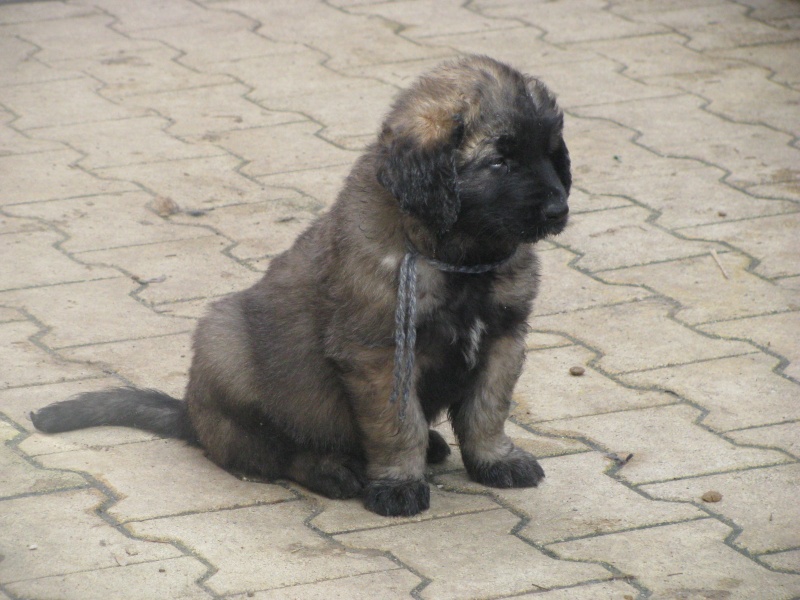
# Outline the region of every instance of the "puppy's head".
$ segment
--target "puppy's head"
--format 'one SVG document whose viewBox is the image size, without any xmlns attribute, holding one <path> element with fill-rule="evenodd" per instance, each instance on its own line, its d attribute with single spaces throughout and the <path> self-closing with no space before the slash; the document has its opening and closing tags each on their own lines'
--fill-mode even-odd
<svg viewBox="0 0 800 600">
<path fill-rule="evenodd" d="M 567 199 L 571 183 L 569 154 L 562 137 L 563 117 L 552 94 L 543 83 L 489 58 L 472 56 L 442 66 L 421 78 L 411 87 L 400 95 L 384 123 L 378 145 L 378 180 L 398 201 L 402 210 L 416 217 L 440 237 L 451 232 L 486 240 L 501 239 L 510 242 L 532 242 L 563 230 L 567 220 Z"/>
</svg>

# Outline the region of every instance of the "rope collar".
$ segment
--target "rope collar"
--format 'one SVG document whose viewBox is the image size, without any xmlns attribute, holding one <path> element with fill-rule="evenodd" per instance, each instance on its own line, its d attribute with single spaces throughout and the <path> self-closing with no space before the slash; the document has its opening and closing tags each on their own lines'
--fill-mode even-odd
<svg viewBox="0 0 800 600">
<path fill-rule="evenodd" d="M 468 274 L 482 274 L 495 270 L 508 262 L 512 255 L 500 261 L 488 264 L 463 266 L 449 264 L 421 255 L 408 241 L 407 250 L 400 265 L 395 320 L 395 336 L 394 381 L 390 399 L 392 404 L 400 400 L 400 420 L 404 419 L 412 382 L 415 362 L 416 326 L 417 299 L 416 294 L 417 272 L 417 262 L 419 257 L 438 270 L 444 272 Z"/>
</svg>

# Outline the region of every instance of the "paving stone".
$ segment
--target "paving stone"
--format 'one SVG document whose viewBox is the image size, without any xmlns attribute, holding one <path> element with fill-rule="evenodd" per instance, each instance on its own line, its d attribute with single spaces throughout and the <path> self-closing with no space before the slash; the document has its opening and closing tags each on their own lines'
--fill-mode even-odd
<svg viewBox="0 0 800 600">
<path fill-rule="evenodd" d="M 676 33 L 668 32 L 655 34 L 588 42 L 574 46 L 587 52 L 594 52 L 611 59 L 624 66 L 624 74 L 635 79 L 682 73 L 699 73 L 713 71 L 717 72 L 740 65 L 739 61 L 731 59 L 726 60 L 718 57 L 711 57 L 686 45 L 686 38 Z M 628 10 L 641 3 L 625 3 L 615 6 L 615 11 Z"/>
<path fill-rule="evenodd" d="M 202 512 L 283 501 L 295 498 L 292 493 L 281 486 L 243 481 L 231 475 L 205 458 L 201 448 L 187 446 L 185 442 L 174 440 L 154 440 L 134 443 L 40 456 L 39 460 L 47 467 L 85 472 L 90 473 L 117 494 L 120 500 L 106 510 L 119 523 L 193 512 Z"/>
<path fill-rule="evenodd" d="M 657 212 L 657 217 L 653 222 L 663 227 L 674 229 L 762 216 L 795 212 L 797 205 L 793 202 L 779 200 L 783 197 L 792 197 L 780 192 L 767 190 L 764 186 L 752 186 L 746 193 L 722 182 L 725 173 L 720 169 L 691 161 L 666 159 L 654 164 L 648 173 L 605 179 L 599 183 L 592 181 L 589 187 L 611 194 L 620 194 L 633 198 L 638 202 Z M 620 173 L 630 165 L 623 159 Z M 704 198 L 698 203 L 697 198 Z"/>
<path fill-rule="evenodd" d="M 617 473 L 621 479 L 636 484 L 694 476 L 755 466 L 773 465 L 788 462 L 784 454 L 775 451 L 738 447 L 695 424 L 701 413 L 688 405 L 676 405 L 656 407 L 569 419 L 537 424 L 537 429 L 564 435 L 581 436 L 592 440 L 606 450 L 624 456 L 631 453 L 635 456 Z"/>
<path fill-rule="evenodd" d="M 441 36 L 518 27 L 519 23 L 515 20 L 484 17 L 477 11 L 471 10 L 458 0 L 433 1 L 429 0 L 422 2 L 402 0 L 394 3 L 360 6 L 355 6 L 347 12 L 354 14 L 366 14 L 379 16 L 393 23 L 403 24 L 403 37 L 420 40 L 434 36 Z"/>
<path fill-rule="evenodd" d="M 6 443 L 16 437 L 19 433 L 17 429 L 0 420 L 0 477 L 0 500 L 24 494 L 38 494 L 66 488 L 81 487 L 87 483 L 79 474 L 54 470 L 43 469 L 26 460 Z"/>
<path fill-rule="evenodd" d="M 760 261 L 754 268 L 755 272 L 769 278 L 800 274 L 800 263 L 797 259 L 797 254 L 800 249 L 800 242 L 795 234 L 800 224 L 800 212 L 790 214 L 765 217 L 682 229 L 680 233 L 690 238 L 721 241 L 742 250 Z"/>
<path fill-rule="evenodd" d="M 121 0 L 91 0 L 95 6 L 115 16 L 117 21 L 115 27 L 124 32 L 132 32 L 163 27 L 173 26 L 179 24 L 191 24 L 200 22 L 213 17 L 214 13 L 209 11 L 189 0 L 173 0 L 160 11 L 147 11 Z"/>
<path fill-rule="evenodd" d="M 119 274 L 106 267 L 86 265 L 72 260 L 63 253 L 56 249 L 56 245 L 64 237 L 51 231 L 24 231 L 20 233 L 10 233 L 0 237 L 0 253 L 5 258 L 0 263 L 0 290 L 9 290 L 89 279 L 98 279 L 112 277 Z M 22 264 L 26 265 L 23 270 L 18 267 Z"/>
<path fill-rule="evenodd" d="M 785 42 L 760 46 L 749 46 L 711 51 L 707 54 L 716 58 L 728 58 L 736 60 L 740 60 L 769 69 L 772 73 L 770 80 L 776 83 L 792 86 L 796 89 L 800 88 L 800 69 L 793 58 L 794 54 L 800 47 L 800 40 L 790 40 Z"/>
<path fill-rule="evenodd" d="M 559 3 L 530 4 L 489 6 L 480 10 L 484 15 L 498 17 L 513 17 L 524 21 L 547 32 L 543 39 L 554 44 L 564 44 L 590 40 L 616 38 L 664 31 L 665 27 L 655 24 L 651 25 L 631 22 L 605 10 L 606 5 L 600 1 L 582 0 L 567 0 Z"/>
<path fill-rule="evenodd" d="M 157 161 L 175 160 L 217 155 L 222 154 L 222 150 L 209 146 L 190 145 L 169 134 L 165 131 L 169 124 L 167 120 L 160 117 L 140 117 L 35 129 L 35 135 L 40 138 L 60 140 L 86 155 L 80 165 L 88 169 L 93 169 Z M 120 144 L 121 139 L 125 139 L 125 144 Z"/>
<path fill-rule="evenodd" d="M 4 173 L 0 181 L 0 205 L 48 200 L 103 193 L 109 193 L 135 189 L 130 183 L 103 180 L 92 176 L 74 165 L 82 156 L 70 150 L 59 151 L 0 157 L 0 172 Z M 36 172 L 38 177 L 32 178 L 28 175 L 32 172 Z"/>
<path fill-rule="evenodd" d="M 669 316 L 673 305 L 658 297 L 635 302 L 587 309 L 564 314 L 532 317 L 530 324 L 536 330 L 564 333 L 582 341 L 603 354 L 596 360 L 596 366 L 610 373 L 637 371 L 679 364 L 685 364 L 707 359 L 751 353 L 756 350 L 753 346 L 744 342 L 715 339 L 695 332 L 679 324 Z"/>
<path fill-rule="evenodd" d="M 588 366 L 597 355 L 582 346 L 573 345 L 537 350 L 528 352 L 525 367 L 516 388 L 514 397 L 517 403 L 513 410 L 514 415 L 521 423 L 533 424 L 544 421 L 674 403 L 675 397 L 661 392 L 633 389 L 615 382 Z M 585 374 L 577 378 L 569 374 L 569 368 L 576 365 L 585 367 Z"/>
<path fill-rule="evenodd" d="M 800 150 L 791 146 L 792 136 L 758 125 L 734 123 L 701 109 L 707 101 L 689 94 L 667 98 L 655 98 L 635 100 L 623 104 L 594 106 L 575 109 L 578 115 L 607 118 L 643 133 L 637 142 L 664 154 L 692 158 L 721 167 L 733 174 L 727 179 L 730 183 L 742 186 L 773 182 L 797 176 L 797 165 L 800 160 Z M 708 142 L 707 134 L 710 130 L 715 132 L 714 139 L 727 141 L 723 143 Z"/>
<path fill-rule="evenodd" d="M 220 136 L 219 145 L 249 161 L 241 170 L 243 174 L 255 177 L 271 174 L 347 164 L 351 165 L 357 157 L 357 153 L 339 148 L 321 139 L 316 135 L 322 127 L 313 123 L 300 122 L 273 127 L 252 129 L 225 133 Z"/>
<path fill-rule="evenodd" d="M 796 457 L 800 457 L 800 422 L 788 423 L 730 432 L 726 435 L 737 443 L 744 445 L 750 445 L 763 447 L 780 448 L 792 454 Z"/>
<path fill-rule="evenodd" d="M 622 380 L 632 385 L 670 390 L 709 411 L 708 415 L 703 418 L 702 423 L 716 431 L 724 431 L 800 419 L 800 385 L 775 373 L 779 360 L 762 353 L 752 354 L 623 375 Z"/>
<path fill-rule="evenodd" d="M 90 377 L 98 374 L 95 370 L 86 366 L 72 363 L 56 358 L 31 341 L 30 338 L 40 333 L 42 329 L 28 321 L 15 321 L 17 322 L 0 323 L 0 364 L 5 365 L 0 372 L 0 389 Z"/>
<path fill-rule="evenodd" d="M 240 14 L 215 9 L 203 22 L 185 23 L 177 23 L 173 26 L 159 27 L 130 33 L 134 38 L 158 40 L 174 48 L 180 48 L 182 53 L 180 63 L 205 72 L 211 71 L 228 72 L 228 65 L 219 64 L 249 58 L 302 51 L 304 47 L 298 43 L 274 41 L 252 30 L 258 23 Z"/>
<path fill-rule="evenodd" d="M 419 578 L 406 570 L 398 568 L 381 572 L 333 579 L 316 583 L 303 584 L 265 591 L 229 596 L 229 600 L 243 600 L 251 598 L 258 600 L 328 600 L 332 598 L 346 598 L 356 600 L 371 600 L 378 598 L 390 600 L 394 599 L 409 598 L 409 594 L 420 582 Z"/>
<path fill-rule="evenodd" d="M 208 231 L 203 229 L 171 226 L 169 222 L 159 217 L 152 208 L 154 200 L 151 195 L 141 192 L 133 192 L 110 195 L 101 195 L 12 206 L 5 210 L 11 214 L 26 217 L 34 217 L 53 224 L 69 237 L 59 246 L 69 252 L 105 249 L 181 239 L 208 235 Z M 108 224 L 113 222 L 115 226 L 112 230 Z"/>
<path fill-rule="evenodd" d="M 788 291 L 747 271 L 751 261 L 748 257 L 735 253 L 727 252 L 716 255 L 722 269 L 711 254 L 692 258 L 606 272 L 600 274 L 603 280 L 618 284 L 643 285 L 665 296 L 676 300 L 681 304 L 674 316 L 680 321 L 694 325 L 710 321 L 733 319 L 772 312 L 800 309 L 800 295 Z"/>
<path fill-rule="evenodd" d="M 101 91 L 102 96 L 129 107 L 145 108 L 140 102 L 123 101 L 133 95 L 150 94 L 157 92 L 174 92 L 188 88 L 208 87 L 232 82 L 232 78 L 223 74 L 201 73 L 182 65 L 179 61 L 182 55 L 174 49 L 158 46 L 151 48 L 139 48 L 121 51 L 112 56 L 97 60 L 91 57 L 72 60 L 69 64 L 90 74 L 105 84 Z"/>
<path fill-rule="evenodd" d="M 772 315 L 765 315 L 732 321 L 702 325 L 701 329 L 709 333 L 723 337 L 738 338 L 746 338 L 778 354 L 791 362 L 783 368 L 784 374 L 800 380 L 800 349 L 797 344 L 798 336 L 800 332 L 800 320 L 797 312 L 786 312 Z"/>
<path fill-rule="evenodd" d="M 315 199 L 323 205 L 328 206 L 332 205 L 343 186 L 345 178 L 352 168 L 352 162 L 316 169 L 308 169 L 301 171 L 281 173 L 257 177 L 257 180 L 267 185 L 286 190 L 291 190 Z"/>
<path fill-rule="evenodd" d="M 243 176 L 237 171 L 243 161 L 229 154 L 172 161 L 167 164 L 160 162 L 132 165 L 115 168 L 96 170 L 100 176 L 135 181 L 159 196 L 172 199 L 183 210 L 202 210 L 226 205 L 267 200 L 273 197 L 287 197 L 287 191 L 280 189 L 276 192 L 248 177 Z"/>
<path fill-rule="evenodd" d="M 64 19 L 44 19 L 17 25 L 12 30 L 19 36 L 36 44 L 40 49 L 36 59 L 52 64 L 84 57 L 92 57 L 97 60 L 113 56 L 124 50 L 151 48 L 155 47 L 155 43 L 132 40 L 115 30 L 120 24 L 107 14 L 97 14 L 94 5 L 90 13 L 83 15 L 77 15 Z M 75 31 L 80 31 L 80 43 L 76 43 Z"/>
<path fill-rule="evenodd" d="M 569 201 L 569 210 L 572 215 L 603 210 L 616 208 L 629 207 L 635 205 L 630 200 L 620 195 L 593 194 L 585 192 L 580 189 L 574 187 L 570 190 Z"/>
<path fill-rule="evenodd" d="M 40 221 L 32 219 L 22 218 L 6 217 L 0 214 L 0 235 L 15 233 L 32 232 L 41 232 L 48 231 L 50 228 Z"/>
<path fill-rule="evenodd" d="M 218 235 L 210 235 L 205 237 L 105 250 L 79 253 L 80 259 L 90 263 L 115 265 L 144 281 L 155 280 L 137 294 L 143 300 L 154 303 L 169 302 L 186 299 L 205 297 L 238 291 L 255 283 L 260 275 L 250 271 L 222 253 L 232 243 Z"/>
<path fill-rule="evenodd" d="M 5 6 L 0 17 L 0 25 L 5 25 L 17 23 L 44 21 L 55 19 L 64 19 L 92 14 L 96 14 L 97 10 L 93 7 L 79 6 L 63 4 L 55 4 L 51 6 L 43 5 L 39 3 L 17 3 Z"/>
<path fill-rule="evenodd" d="M 530 330 L 526 336 L 526 348 L 529 350 L 535 350 L 547 348 L 552 348 L 573 345 L 573 341 L 564 336 L 553 333 Z"/>
<path fill-rule="evenodd" d="M 5 534 L 0 539 L 0 552 L 6 557 L 0 564 L 0 578 L 6 585 L 45 577 L 148 562 L 182 556 L 181 552 L 169 544 L 139 541 L 126 536 L 94 513 L 95 509 L 107 498 L 96 490 L 75 490 L 3 501 L 0 513 L 0 526 Z"/>
<path fill-rule="evenodd" d="M 212 142 L 217 139 L 216 134 L 221 132 L 300 121 L 305 119 L 293 113 L 268 111 L 246 98 L 250 89 L 240 84 L 205 86 L 201 88 L 186 89 L 164 93 L 141 94 L 124 100 L 126 105 L 153 109 L 173 123 L 169 128 L 169 133 L 178 136 Z"/>
<path fill-rule="evenodd" d="M 450 48 L 458 52 L 490 55 L 536 76 L 543 65 L 562 64 L 564 69 L 570 68 L 565 63 L 592 58 L 592 54 L 549 43 L 538 38 L 545 32 L 537 28 L 529 26 L 519 27 L 452 35 L 432 36 L 424 40 L 426 44 Z M 558 92 L 558 84 L 568 78 L 560 76 L 547 84 Z"/>
<path fill-rule="evenodd" d="M 41 600 L 104 600 L 114 597 L 124 590 L 126 600 L 161 600 L 165 598 L 185 600 L 198 600 L 212 598 L 210 594 L 202 590 L 195 582 L 205 574 L 207 567 L 193 557 L 182 557 L 139 564 L 101 569 L 24 581 L 9 585 L 9 590 L 21 597 L 29 597 Z"/>
<path fill-rule="evenodd" d="M 569 226 L 557 241 L 582 256 L 574 263 L 582 268 L 593 272 L 674 259 L 706 253 L 718 246 L 707 242 L 689 242 L 677 238 L 646 221 L 651 214 L 648 210 L 638 207 L 624 207 L 615 209 L 574 215 Z"/>
<path fill-rule="evenodd" d="M 637 597 L 639 590 L 621 581 L 608 582 L 588 584 L 554 590 L 538 592 L 516 596 L 514 598 L 524 600 L 528 599 L 533 600 L 617 600 Z"/>
<path fill-rule="evenodd" d="M 300 233 L 305 230 L 317 216 L 318 203 L 311 198 L 292 198 L 283 200 L 278 199 L 256 204 L 243 204 L 218 208 L 199 219 L 190 216 L 182 215 L 172 220 L 188 223 L 193 219 L 211 227 L 229 237 L 237 240 L 236 246 L 230 249 L 230 254 L 244 260 L 269 255 L 273 256 L 289 248 Z"/>
<path fill-rule="evenodd" d="M 54 69 L 38 61 L 30 59 L 40 50 L 36 45 L 13 36 L 1 35 L 4 31 L 0 33 L 0 69 L 4 75 L 0 81 L 0 90 L 13 85 L 36 83 L 55 80 L 83 78 L 84 76 L 79 72 L 71 72 L 60 69 Z"/>
<path fill-rule="evenodd" d="M 627 286 L 608 286 L 594 278 L 584 274 L 569 265 L 580 257 L 564 249 L 554 249 L 537 253 L 541 264 L 542 280 L 537 298 L 534 303 L 534 315 L 542 315 L 560 313 L 606 304 L 642 299 L 652 295 L 649 291 L 638 286 L 639 281 Z"/>
<path fill-rule="evenodd" d="M 281 5 L 279 9 L 272 5 L 255 0 L 229 0 L 225 6 L 259 21 L 262 25 L 258 32 L 272 40 L 293 42 L 301 40 L 329 57 L 328 64 L 336 69 L 349 67 L 360 64 L 372 64 L 414 59 L 429 56 L 429 49 L 397 35 L 394 24 L 381 19 L 347 13 L 327 4 L 320 4 L 312 0 L 298 0 L 289 4 Z M 307 18 L 311 10 L 314 15 L 313 19 Z M 344 31 L 348 33 L 344 36 L 340 34 Z"/>
<path fill-rule="evenodd" d="M 632 575 L 653 594 L 653 598 L 695 598 L 712 597 L 747 600 L 758 597 L 765 590 L 770 590 L 770 598 L 777 600 L 790 600 L 800 591 L 800 576 L 778 573 L 767 570 L 723 543 L 731 528 L 713 519 L 704 519 L 687 523 L 663 526 L 562 543 L 550 546 L 559 556 L 579 560 L 602 558 L 626 574 Z"/>
<path fill-rule="evenodd" d="M 654 502 L 603 473 L 614 463 L 598 452 L 586 452 L 567 456 L 540 459 L 546 474 L 545 480 L 535 489 L 492 489 L 491 494 L 501 500 L 504 506 L 511 507 L 518 513 L 525 515 L 531 519 L 518 533 L 522 537 L 543 545 L 566 539 L 576 538 L 651 525 L 692 519 L 705 516 L 704 512 L 692 506 L 662 502 Z M 446 489 L 479 489 L 478 485 L 467 481 L 463 473 L 439 476 Z"/>
<path fill-rule="evenodd" d="M 660 24 L 688 37 L 687 47 L 699 50 L 707 50 L 786 41 L 796 39 L 792 31 L 785 31 L 766 25 L 748 17 L 748 7 L 728 2 L 720 2 L 703 6 L 678 7 L 674 10 L 665 10 L 642 13 L 633 17 L 638 21 L 649 25 Z"/>
<path fill-rule="evenodd" d="M 790 550 L 792 551 L 783 552 L 767 555 L 763 555 L 758 558 L 762 561 L 774 569 L 777 569 L 796 573 L 800 573 L 800 550 Z"/>
<path fill-rule="evenodd" d="M 63 145 L 57 142 L 33 139 L 12 128 L 12 124 L 16 118 L 14 114 L 6 110 L 0 109 L 0 156 L 5 156 L 15 154 L 23 154 L 39 152 L 57 151 L 63 149 Z"/>
<path fill-rule="evenodd" d="M 302 522 L 313 513 L 306 503 L 286 502 L 279 504 L 242 508 L 210 513 L 163 518 L 133 523 L 128 526 L 136 533 L 158 539 L 178 539 L 190 549 L 201 554 L 219 569 L 205 583 L 209 588 L 222 595 L 315 582 L 333 578 L 396 569 L 395 563 L 376 553 L 362 553 L 349 550 L 312 532 Z"/>
<path fill-rule="evenodd" d="M 107 373 L 115 373 L 140 386 L 156 388 L 176 397 L 182 397 L 188 376 L 188 371 L 191 360 L 191 334 L 187 332 L 97 345 L 62 349 L 59 354 L 73 361 L 85 362 L 97 366 Z"/>
<path fill-rule="evenodd" d="M 765 69 L 749 67 L 745 68 L 728 69 L 723 72 L 688 74 L 651 79 L 647 82 L 674 87 L 699 95 L 711 101 L 706 110 L 722 115 L 732 120 L 745 123 L 760 123 L 797 136 L 800 132 L 800 126 L 797 121 L 796 107 L 800 102 L 800 90 L 793 90 L 770 80 L 771 72 Z M 754 90 L 754 94 L 742 94 L 738 92 L 742 89 Z"/>
<path fill-rule="evenodd" d="M 440 489 L 434 485 L 431 489 L 431 509 L 412 517 L 396 517 L 388 518 L 366 511 L 361 500 L 357 499 L 347 501 L 331 500 L 303 490 L 305 496 L 311 495 L 320 507 L 319 513 L 310 520 L 310 524 L 328 534 L 333 534 L 394 526 L 400 524 L 421 522 L 461 514 L 470 514 L 497 509 L 499 505 L 484 495 L 460 494 Z"/>
<path fill-rule="evenodd" d="M 637 98 L 647 98 L 674 95 L 674 89 L 656 82 L 643 84 L 627 76 L 620 64 L 608 59 L 595 56 L 587 60 L 571 61 L 567 67 L 563 64 L 555 63 L 535 66 L 531 68 L 536 75 L 549 84 L 553 85 L 558 95 L 559 106 L 563 109 L 569 111 L 577 107 L 628 101 Z M 565 68 L 569 69 L 570 77 L 563 77 Z"/>
<path fill-rule="evenodd" d="M 377 548 L 390 553 L 422 575 L 433 579 L 422 591 L 420 597 L 444 599 L 515 594 L 541 588 L 569 585 L 608 577 L 608 572 L 600 566 L 586 563 L 562 562 L 553 559 L 511 534 L 520 519 L 506 510 L 499 509 L 471 515 L 459 516 L 334 536 L 348 547 Z M 524 578 L 518 577 L 521 572 L 526 573 Z"/>
<path fill-rule="evenodd" d="M 756 553 L 788 549 L 800 546 L 800 530 L 795 526 L 800 518 L 800 506 L 796 501 L 796 491 L 800 485 L 800 464 L 791 464 L 681 480 L 649 486 L 642 486 L 643 490 L 655 498 L 700 504 L 713 513 L 721 515 L 744 530 L 732 541 L 736 546 L 746 548 L 749 552 Z M 703 503 L 700 498 L 708 489 L 722 493 L 722 501 L 713 504 Z"/>
</svg>

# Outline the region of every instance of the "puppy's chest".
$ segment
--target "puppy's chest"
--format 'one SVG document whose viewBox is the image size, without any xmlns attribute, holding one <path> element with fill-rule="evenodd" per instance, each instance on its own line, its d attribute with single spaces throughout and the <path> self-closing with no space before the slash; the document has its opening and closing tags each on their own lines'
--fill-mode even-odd
<svg viewBox="0 0 800 600">
<path fill-rule="evenodd" d="M 425 310 L 421 312 L 417 325 L 417 335 L 418 351 L 427 355 L 434 363 L 447 362 L 450 367 L 471 370 L 477 366 L 484 351 L 492 339 L 503 333 L 507 326 L 504 322 L 504 315 L 509 309 L 500 305 L 494 297 L 493 275 L 448 274 L 435 300 L 431 299 Z"/>
</svg>

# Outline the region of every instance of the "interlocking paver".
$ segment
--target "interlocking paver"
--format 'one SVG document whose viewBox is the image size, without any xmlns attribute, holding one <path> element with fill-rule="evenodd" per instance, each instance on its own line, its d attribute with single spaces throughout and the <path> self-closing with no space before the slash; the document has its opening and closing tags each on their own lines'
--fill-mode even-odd
<svg viewBox="0 0 800 600">
<path fill-rule="evenodd" d="M 172 440 L 154 440 L 150 441 L 39 456 L 39 461 L 46 467 L 87 472 L 105 483 L 121 499 L 106 511 L 119 522 L 137 521 L 164 516 L 272 503 L 294 498 L 289 491 L 276 485 L 241 481 L 207 460 L 200 449 Z"/>
<path fill-rule="evenodd" d="M 137 277 L 141 281 L 150 282 L 137 296 L 152 303 L 170 302 L 185 299 L 218 295 L 250 286 L 259 276 L 223 254 L 231 242 L 209 231 L 210 235 L 184 240 L 125 247 L 116 249 L 82 252 L 78 256 L 87 263 L 114 265 Z"/>
<path fill-rule="evenodd" d="M 537 428 L 547 432 L 587 438 L 600 445 L 604 450 L 622 455 L 633 454 L 632 460 L 619 471 L 619 478 L 635 484 L 673 479 L 756 466 L 780 464 L 791 460 L 778 451 L 739 447 L 709 432 L 695 423 L 702 413 L 691 406 L 677 404 L 673 405 L 538 423 Z"/>
<path fill-rule="evenodd" d="M 0 179 L 0 205 L 40 201 L 123 191 L 136 189 L 132 184 L 122 181 L 110 181 L 95 177 L 79 168 L 76 164 L 82 157 L 79 153 L 67 149 L 40 153 L 0 157 L 0 171 L 3 175 Z M 38 177 L 30 178 L 30 173 L 35 171 Z"/>
<path fill-rule="evenodd" d="M 169 544 L 146 542 L 128 537 L 93 512 L 106 498 L 96 490 L 77 490 L 5 500 L 0 515 L 0 526 L 5 534 L 0 537 L 0 550 L 5 558 L 0 564 L 0 581 L 9 584 L 43 577 L 73 573 L 101 568 L 112 568 L 182 556 L 181 551 Z"/>
<path fill-rule="evenodd" d="M 516 388 L 515 397 L 518 402 L 512 413 L 524 424 L 623 410 L 674 403 L 674 396 L 644 389 L 632 389 L 624 387 L 591 368 L 588 364 L 597 357 L 595 353 L 581 346 L 567 346 L 530 351 L 527 355 L 526 366 Z M 584 375 L 576 378 L 568 373 L 571 366 L 586 366 Z"/>
<path fill-rule="evenodd" d="M 661 298 L 647 298 L 640 301 L 586 309 L 557 315 L 534 316 L 531 320 L 532 328 L 547 331 L 559 331 L 570 334 L 603 354 L 595 363 L 610 373 L 637 371 L 678 364 L 684 364 L 709 359 L 755 352 L 756 348 L 745 342 L 716 339 L 690 330 L 668 316 L 674 308 L 673 303 Z M 642 323 L 647 323 L 647 335 L 642 337 Z M 602 330 L 594 327 L 597 322 L 607 324 Z"/>
<path fill-rule="evenodd" d="M 26 460 L 6 444 L 0 447 L 0 500 L 24 494 L 48 492 L 61 489 L 80 487 L 86 483 L 79 473 L 44 470 L 32 464 Z M 7 423 L 0 421 L 0 442 L 6 443 L 16 437 L 19 433 L 16 429 Z"/>
<path fill-rule="evenodd" d="M 419 585 L 421 579 L 405 569 L 400 568 L 374 573 L 338 578 L 320 582 L 290 586 L 283 588 L 229 596 L 230 600 L 245 600 L 251 598 L 258 600 L 328 600 L 332 598 L 346 598 L 354 600 L 372 600 L 377 597 L 393 600 L 409 597 L 411 591 Z"/>
<path fill-rule="evenodd" d="M 502 500 L 503 504 L 530 518 L 529 522 L 519 530 L 519 535 L 538 544 L 545 545 L 566 539 L 577 538 L 657 524 L 694 519 L 706 514 L 692 506 L 666 502 L 656 503 L 611 477 L 599 476 L 614 463 L 599 452 L 585 452 L 572 455 L 540 459 L 547 477 L 535 490 L 492 490 L 492 494 Z M 476 490 L 480 487 L 468 482 L 463 473 L 438 477 L 448 488 Z M 564 501 L 570 507 L 565 510 Z"/>
<path fill-rule="evenodd" d="M 753 553 L 781 550 L 800 546 L 800 531 L 795 525 L 800 517 L 800 505 L 792 500 L 800 483 L 800 465 L 792 464 L 694 478 L 647 486 L 640 488 L 655 498 L 688 502 L 701 503 L 700 497 L 708 490 L 718 491 L 723 495 L 720 502 L 704 505 L 708 511 L 724 516 L 743 530 L 732 542 L 738 547 L 742 547 Z"/>
<path fill-rule="evenodd" d="M 94 345 L 66 348 L 59 351 L 61 356 L 79 363 L 89 363 L 95 365 L 104 371 L 117 374 L 129 381 L 135 381 L 142 386 L 160 389 L 174 396 L 182 396 L 191 359 L 191 334 L 187 332 Z M 156 361 L 152 360 L 154 355 L 160 358 Z"/>
<path fill-rule="evenodd" d="M 663 526 L 556 544 L 549 547 L 559 555 L 578 560 L 591 556 L 604 556 L 606 560 L 647 587 L 656 598 L 705 597 L 748 600 L 761 596 L 765 590 L 769 590 L 769 599 L 788 600 L 800 592 L 800 576 L 773 572 L 759 565 L 726 545 L 724 541 L 731 531 L 728 526 L 713 519 L 704 519 L 688 523 Z"/>
<path fill-rule="evenodd" d="M 779 600 L 800 597 L 800 556 L 795 498 L 800 447 L 800 250 L 796 238 L 800 202 L 798 8 L 791 0 L 496 1 L 230 0 L 73 0 L 0 3 L 0 445 L 0 598 L 169 600 L 181 598 L 520 598 L 560 600 L 716 599 Z M 429 466 L 432 509 L 413 518 L 387 519 L 365 511 L 360 500 L 331 501 L 290 482 L 240 481 L 209 462 L 200 450 L 141 431 L 106 427 L 49 436 L 34 431 L 29 412 L 76 393 L 124 384 L 156 387 L 180 398 L 186 385 L 193 326 L 210 301 L 249 285 L 313 218 L 333 202 L 355 158 L 374 138 L 395 93 L 433 65 L 462 53 L 487 53 L 544 79 L 559 96 L 572 163 L 571 224 L 563 235 L 538 245 L 543 280 L 525 341 L 529 352 L 505 430 L 515 444 L 539 456 L 548 476 L 537 489 L 496 490 L 468 481 L 453 431 L 444 419 L 434 425 L 454 451 L 442 464 Z M 699 496 L 713 488 L 724 496 L 718 503 L 704 503 Z"/>
<path fill-rule="evenodd" d="M 633 373 L 621 376 L 622 380 L 634 385 L 666 389 L 678 394 L 709 412 L 702 420 L 703 424 L 717 431 L 724 431 L 800 419 L 800 387 L 794 382 L 775 373 L 779 360 L 761 353 L 757 353 L 728 358 L 715 359 L 710 361 Z M 751 401 L 757 397 L 757 404 Z"/>
<path fill-rule="evenodd" d="M 334 537 L 349 547 L 366 548 L 378 548 L 388 551 L 421 574 L 434 580 L 420 592 L 423 598 L 451 599 L 506 595 L 539 589 L 572 584 L 611 577 L 609 572 L 597 565 L 586 563 L 560 562 L 555 560 L 511 534 L 519 519 L 508 511 L 498 509 L 467 516 L 461 516 L 338 535 Z M 458 535 L 459 530 L 470 531 L 469 536 Z M 520 572 L 526 574 L 521 578 L 517 577 Z"/>
<path fill-rule="evenodd" d="M 800 211 L 788 215 L 771 216 L 683 229 L 680 234 L 696 239 L 723 241 L 746 252 L 760 262 L 753 269 L 757 273 L 769 278 L 800 274 L 800 262 L 797 258 L 800 251 L 800 240 L 796 235 L 797 228 L 800 227 Z"/>
<path fill-rule="evenodd" d="M 196 581 L 206 573 L 207 567 L 195 558 L 182 557 L 135 564 L 48 577 L 9 584 L 9 590 L 21 597 L 29 597 L 41 600 L 104 600 L 118 594 L 125 589 L 125 600 L 148 600 L 154 598 L 165 598 L 185 600 L 206 600 L 214 597 L 196 585 Z"/>
<path fill-rule="evenodd" d="M 398 565 L 380 554 L 354 551 L 319 536 L 302 524 L 314 511 L 308 504 L 299 502 L 285 502 L 279 504 L 241 508 L 216 512 L 163 518 L 132 523 L 128 526 L 133 532 L 156 539 L 168 540 L 178 538 L 191 549 L 200 553 L 219 569 L 206 582 L 207 586 L 221 595 L 276 588 L 344 576 L 392 570 Z"/>
<path fill-rule="evenodd" d="M 800 295 L 748 272 L 751 259 L 738 253 L 726 252 L 715 257 L 711 254 L 639 267 L 625 268 L 600 274 L 602 279 L 610 282 L 645 286 L 679 302 L 681 306 L 674 315 L 678 320 L 692 325 L 712 321 L 733 319 L 774 312 L 782 312 L 800 308 Z"/>
</svg>

